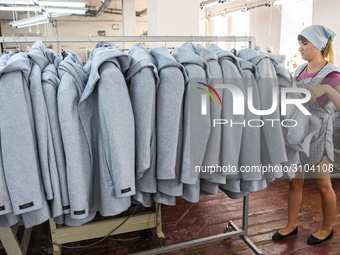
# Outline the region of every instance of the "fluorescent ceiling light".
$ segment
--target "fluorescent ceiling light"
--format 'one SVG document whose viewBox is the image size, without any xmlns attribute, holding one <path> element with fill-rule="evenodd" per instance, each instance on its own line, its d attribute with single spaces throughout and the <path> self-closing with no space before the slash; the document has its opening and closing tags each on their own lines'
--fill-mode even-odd
<svg viewBox="0 0 340 255">
<path fill-rule="evenodd" d="M 49 13 L 58 13 L 77 14 L 85 14 L 87 10 L 88 9 L 81 9 L 63 8 L 46 8 L 45 11 Z M 24 7 L 26 6 L 18 7 L 20 6 L 10 7 L 0 6 L 0 11 L 26 11 L 41 12 L 41 9 L 38 7 Z"/>
<path fill-rule="evenodd" d="M 38 12 L 42 10 L 38 7 L 24 7 L 26 6 L 19 7 L 15 6 L 17 7 L 10 7 L 0 6 L 0 11 L 31 11 Z"/>
<path fill-rule="evenodd" d="M 61 7 L 78 8 L 84 8 L 88 5 L 86 3 L 70 2 L 54 2 L 40 1 L 37 3 L 41 6 L 48 6 Z"/>
<path fill-rule="evenodd" d="M 274 2 L 273 1 L 273 5 L 279 5 L 293 3 L 309 2 L 311 1 L 309 0 L 278 0 Z"/>
<path fill-rule="evenodd" d="M 210 3 L 203 6 L 203 8 L 208 8 L 216 6 L 219 4 L 217 0 L 216 2 Z"/>
<path fill-rule="evenodd" d="M 34 23 L 26 24 L 15 27 L 17 28 L 24 28 L 25 27 L 38 25 L 50 23 L 50 21 L 48 20 L 44 20 L 46 21 L 42 21 Z"/>
<path fill-rule="evenodd" d="M 87 4 L 86 3 L 76 2 L 59 2 L 41 1 L 35 1 L 37 2 L 39 6 L 45 6 L 64 7 L 79 8 L 83 8 L 87 6 Z M 34 3 L 34 1 L 30 0 L 0 0 L 0 4 L 7 4 L 26 5 L 33 5 Z"/>
<path fill-rule="evenodd" d="M 9 25 L 13 27 L 17 27 L 21 26 L 32 23 L 36 23 L 44 21 L 48 21 L 49 19 L 44 15 L 38 15 L 33 17 L 20 20 L 14 21 L 9 23 Z M 53 18 L 58 17 L 71 15 L 69 14 L 57 13 L 59 14 L 52 14 L 51 17 Z"/>
<path fill-rule="evenodd" d="M 28 18 L 16 21 L 10 22 L 9 25 L 13 27 L 17 27 L 18 26 L 27 24 L 37 22 L 44 20 L 48 20 L 47 19 L 45 15 L 40 15 L 30 18 Z"/>
<path fill-rule="evenodd" d="M 46 12 L 53 13 L 59 13 L 76 14 L 84 14 L 86 13 L 87 9 L 80 9 L 64 8 L 45 8 Z"/>
</svg>

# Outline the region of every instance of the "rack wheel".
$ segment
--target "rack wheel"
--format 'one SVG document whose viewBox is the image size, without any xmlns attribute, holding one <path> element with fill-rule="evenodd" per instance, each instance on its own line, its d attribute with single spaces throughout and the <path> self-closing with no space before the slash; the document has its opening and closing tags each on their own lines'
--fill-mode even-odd
<svg viewBox="0 0 340 255">
<path fill-rule="evenodd" d="M 161 237 L 159 238 L 158 239 L 158 245 L 161 247 L 166 246 L 166 238 L 165 237 Z"/>
<path fill-rule="evenodd" d="M 224 229 L 223 233 L 227 233 L 232 231 L 231 230 L 230 226 L 228 226 Z"/>
</svg>

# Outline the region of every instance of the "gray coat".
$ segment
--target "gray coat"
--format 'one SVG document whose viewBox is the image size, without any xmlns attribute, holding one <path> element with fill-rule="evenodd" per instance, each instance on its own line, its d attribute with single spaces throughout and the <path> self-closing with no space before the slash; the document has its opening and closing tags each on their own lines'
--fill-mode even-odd
<svg viewBox="0 0 340 255">
<path fill-rule="evenodd" d="M 41 77 L 42 81 L 42 87 L 44 95 L 46 105 L 48 113 L 49 124 L 51 131 L 51 135 L 53 142 L 53 146 L 55 155 L 55 159 L 58 173 L 58 177 L 61 195 L 62 204 L 62 208 L 64 213 L 69 213 L 70 204 L 67 186 L 66 167 L 65 157 L 64 152 L 59 121 L 58 117 L 57 92 L 59 85 L 60 81 L 59 77 L 58 70 L 59 65 L 62 60 L 61 56 L 50 49 L 45 49 L 45 55 L 49 62 L 44 69 Z"/>
<path fill-rule="evenodd" d="M 46 195 L 46 199 L 51 201 L 51 211 L 53 217 L 57 217 L 63 214 L 63 208 L 61 196 L 59 176 L 53 142 L 47 107 L 42 86 L 42 73 L 46 66 L 48 65 L 49 61 L 46 56 L 44 47 L 42 42 L 38 41 L 33 45 L 28 54 L 28 56 L 32 61 L 33 66 L 29 77 L 30 83 L 30 92 L 32 103 L 34 119 L 39 155 L 40 164 Z"/>
<path fill-rule="evenodd" d="M 268 57 L 250 49 L 244 49 L 238 52 L 238 56 L 253 63 L 256 67 L 259 75 L 258 86 L 261 102 L 261 109 L 264 110 L 270 109 L 272 105 L 273 92 L 273 88 L 278 88 L 278 82 L 275 69 Z M 261 151 L 262 163 L 266 165 L 271 164 L 280 164 L 287 161 L 284 140 L 282 134 L 282 130 L 280 125 L 276 123 L 276 125 L 263 125 L 262 130 Z M 279 107 L 271 114 L 261 116 L 263 121 L 274 119 L 280 119 Z M 274 178 L 282 176 L 274 173 L 266 175 L 269 178 Z"/>
<path fill-rule="evenodd" d="M 49 169 L 52 167 L 49 163 L 54 156 L 48 154 L 52 152 L 49 147 L 48 141 L 51 137 L 50 132 L 50 127 L 49 127 L 47 110 L 41 83 L 41 77 L 42 71 L 49 62 L 45 56 L 45 50 L 42 42 L 38 41 L 33 45 L 28 54 L 28 57 L 32 60 L 32 64 L 30 76 L 29 75 L 30 86 L 29 86 L 33 110 L 34 122 L 36 131 L 40 165 L 46 196 L 47 200 L 52 200 L 54 196 L 53 191 L 51 176 L 55 170 Z"/>
<path fill-rule="evenodd" d="M 155 65 L 154 60 L 145 47 L 140 44 L 134 44 L 129 51 L 129 56 L 131 56 L 131 64 L 127 73 L 126 80 L 129 92 L 135 123 L 135 144 L 136 170 L 136 183 L 137 193 L 134 197 L 137 201 L 142 203 L 146 206 L 151 207 L 151 193 L 155 193 L 157 189 L 156 166 L 156 147 L 157 143 L 156 134 L 156 98 L 157 88 L 159 81 L 157 69 Z"/>
<path fill-rule="evenodd" d="M 88 81 L 79 101 L 79 115 L 89 151 L 92 165 L 90 180 L 91 210 L 98 211 L 104 216 L 110 216 L 115 215 L 127 210 L 131 203 L 131 196 L 135 194 L 135 159 L 134 155 L 135 149 L 134 143 L 135 139 L 134 122 L 132 109 L 127 86 L 123 75 L 128 69 L 130 65 L 130 56 L 122 53 L 111 43 L 98 43 L 95 48 L 91 53 L 90 59 L 84 69 L 88 76 Z"/>
<path fill-rule="evenodd" d="M 14 225 L 18 223 L 21 219 L 21 215 L 15 215 L 12 208 L 11 201 L 9 195 L 4 173 L 1 153 L 0 154 L 0 227 L 9 227 Z M 0 70 L 5 67 L 9 58 L 13 55 L 12 52 L 10 52 L 6 54 L 2 54 L 0 57 Z M 1 142 L 1 135 L 0 137 L 0 144 Z"/>
<path fill-rule="evenodd" d="M 233 167 L 239 168 L 239 158 L 241 147 L 242 136 L 243 130 L 243 125 L 223 125 L 222 128 L 221 151 L 220 150 L 221 158 L 221 166 L 227 166 L 229 165 Z M 223 84 L 232 84 L 236 86 L 243 91 L 243 94 L 245 94 L 244 86 L 243 83 L 238 62 L 235 56 L 231 53 L 225 50 L 223 50 L 216 45 L 209 45 L 208 49 L 209 49 L 217 54 L 222 71 L 223 79 Z M 235 122 L 242 123 L 244 120 L 244 115 L 233 115 L 233 100 L 231 92 L 227 89 L 223 89 L 223 98 L 222 96 L 223 107 L 221 115 L 221 118 L 229 121 L 232 120 Z M 239 174 L 235 173 L 225 173 L 228 175 L 236 177 Z"/>
<path fill-rule="evenodd" d="M 220 164 L 220 150 L 221 130 L 222 130 L 221 125 L 217 125 L 213 128 L 213 122 L 211 121 L 211 130 L 205 154 L 203 162 L 203 166 L 214 166 Z M 207 61 L 210 73 L 212 77 L 209 86 L 215 87 L 215 84 L 223 84 L 223 77 L 221 68 L 218 61 L 218 57 L 215 53 L 199 44 L 194 45 L 195 53 L 200 56 Z M 200 188 L 202 192 L 204 191 L 208 194 L 217 194 L 218 190 L 218 184 L 225 184 L 226 180 L 225 176 L 221 172 L 217 173 L 212 174 L 201 174 L 201 186 Z M 211 120 L 216 119 L 220 119 L 221 117 L 222 106 L 217 100 L 217 104 L 215 105 L 214 101 L 210 99 L 210 110 Z M 219 88 L 215 88 L 215 89 L 219 95 L 223 96 L 223 89 Z"/>
<path fill-rule="evenodd" d="M 65 154 L 68 190 L 70 202 L 70 217 L 77 220 L 86 219 L 91 220 L 96 214 L 90 211 L 92 188 L 92 165 L 89 146 L 80 117 L 78 104 L 88 78 L 83 70 L 82 63 L 78 56 L 71 51 L 67 51 L 67 56 L 59 65 L 58 69 L 60 80 L 57 97 L 58 105 L 58 114 L 63 143 Z"/>
<path fill-rule="evenodd" d="M 189 79 L 183 66 L 177 62 L 175 58 L 170 54 L 167 48 L 163 47 L 156 50 L 151 48 L 150 53 L 155 58 L 160 79 L 160 83 L 157 92 L 157 172 L 157 188 L 158 192 L 152 198 L 157 202 L 169 205 L 175 205 L 176 201 L 175 197 L 183 195 L 183 185 L 180 181 L 182 157 L 183 108 L 183 99 L 184 91 Z M 167 179 L 158 178 L 158 176 L 165 176 Z"/>
<path fill-rule="evenodd" d="M 208 103 L 207 106 L 207 115 L 203 116 L 201 114 L 201 96 L 202 92 L 196 88 L 199 84 L 197 82 L 207 83 L 211 76 L 207 62 L 201 57 L 196 54 L 194 48 L 190 43 L 186 43 L 179 48 L 174 50 L 172 54 L 176 59 L 180 63 L 185 67 L 190 81 L 185 91 L 184 116 L 183 149 L 181 180 L 181 182 L 190 185 L 184 185 L 183 194 L 183 198 L 192 202 L 197 202 L 199 198 L 200 182 L 198 173 L 195 173 L 195 166 L 202 166 L 203 161 L 210 133 L 210 108 Z"/>
<path fill-rule="evenodd" d="M 3 110 L 0 115 L 1 144 L 2 164 L 7 186 L 11 201 L 13 211 L 15 215 L 22 214 L 23 220 L 26 228 L 28 228 L 46 221 L 50 216 L 50 212 L 46 200 L 40 173 L 36 143 L 32 107 L 28 88 L 29 76 L 31 69 L 31 64 L 25 53 L 19 53 L 6 58 L 1 58 L 0 83 L 0 102 L 5 105 L 0 106 Z M 18 218 L 9 213 L 6 222 L 10 219 L 12 223 Z"/>
</svg>

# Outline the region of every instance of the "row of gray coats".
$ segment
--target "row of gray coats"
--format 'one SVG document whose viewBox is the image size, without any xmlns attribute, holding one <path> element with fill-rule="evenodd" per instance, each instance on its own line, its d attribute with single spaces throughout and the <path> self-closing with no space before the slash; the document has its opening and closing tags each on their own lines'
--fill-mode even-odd
<svg viewBox="0 0 340 255">
<path fill-rule="evenodd" d="M 241 116 L 232 116 L 232 95 L 228 89 L 216 89 L 222 99 L 223 107 L 210 101 L 206 115 L 201 115 L 201 102 L 202 90 L 194 89 L 200 81 L 211 85 L 232 82 L 246 93 L 246 87 L 253 87 L 254 107 L 269 109 L 272 87 L 295 85 L 292 77 L 275 59 L 250 49 L 241 51 L 238 58 L 215 45 L 207 47 L 187 43 L 170 52 L 164 47 L 148 50 L 140 44 L 132 46 L 128 54 L 122 53 L 111 43 L 98 43 L 93 50 L 85 67 L 75 53 L 68 51 L 65 58 L 49 49 L 44 49 L 42 42 L 36 42 L 28 53 L 3 54 L 0 59 L 0 141 L 1 145 L 0 162 L 0 226 L 11 226 L 22 218 L 26 228 L 35 226 L 53 217 L 56 223 L 76 226 L 91 221 L 97 212 L 104 216 L 116 215 L 128 209 L 131 203 L 140 203 L 150 207 L 153 201 L 169 205 L 175 205 L 177 196 L 192 202 L 198 202 L 200 194 L 217 194 L 219 188 L 232 198 L 237 198 L 266 187 L 267 183 L 282 176 L 282 172 L 264 174 L 260 171 L 248 173 L 216 173 L 212 175 L 203 175 L 194 172 L 195 166 L 229 165 L 233 166 L 274 165 L 298 163 L 298 151 L 308 152 L 308 141 L 318 128 L 317 124 L 300 128 L 307 131 L 299 133 L 299 137 L 291 130 L 285 130 L 280 126 L 274 128 L 264 127 L 260 128 L 220 126 L 213 127 L 212 119 L 233 119 L 238 122 L 255 118 L 280 119 L 279 107 L 272 115 L 258 117 L 247 111 Z M 308 117 L 298 114 L 293 107 L 288 114 L 304 118 L 303 125 L 309 125 Z"/>
</svg>

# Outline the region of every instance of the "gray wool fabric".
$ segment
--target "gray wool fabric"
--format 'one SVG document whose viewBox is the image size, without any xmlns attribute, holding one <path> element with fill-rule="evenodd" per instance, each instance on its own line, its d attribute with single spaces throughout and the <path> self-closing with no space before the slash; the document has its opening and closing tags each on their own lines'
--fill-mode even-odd
<svg viewBox="0 0 340 255">
<path fill-rule="evenodd" d="M 190 81 L 186 89 L 184 103 L 184 118 L 183 122 L 184 126 L 183 137 L 183 154 L 182 161 L 181 182 L 185 184 L 183 188 L 183 193 L 182 197 L 187 200 L 193 202 L 198 202 L 200 186 L 199 173 L 194 172 L 196 166 L 200 166 L 202 165 L 210 132 L 210 108 L 208 103 L 207 106 L 207 115 L 203 116 L 201 114 L 201 98 L 202 92 L 195 88 L 199 85 L 196 81 L 207 83 L 211 78 L 211 76 L 207 62 L 201 57 L 196 54 L 192 44 L 186 43 L 179 48 L 174 50 L 172 54 L 178 62 L 182 64 L 185 68 Z"/>
<path fill-rule="evenodd" d="M 310 142 L 313 136 L 317 131 L 320 127 L 317 117 L 304 115 L 296 106 L 291 104 L 287 106 L 287 115 L 281 115 L 281 120 L 288 119 L 292 119 L 296 121 L 297 125 L 294 127 L 285 128 L 287 127 L 282 127 L 283 136 L 285 140 L 285 144 L 287 156 L 287 162 L 283 163 L 284 167 L 285 165 L 289 171 L 283 173 L 284 177 L 293 178 L 295 175 L 294 171 L 295 166 L 299 165 L 300 163 L 299 153 L 302 152 L 308 155 L 309 152 Z M 274 55 L 268 54 L 276 71 L 278 82 L 279 88 L 287 88 L 296 87 L 295 81 L 289 72 L 285 67 L 282 67 L 282 65 L 278 58 Z M 289 93 L 287 97 L 291 99 L 295 98 L 297 99 L 301 97 L 301 95 L 296 93 Z M 308 107 L 305 103 L 304 107 Z"/>
<path fill-rule="evenodd" d="M 58 70 L 59 65 L 62 60 L 61 56 L 50 49 L 46 49 L 45 52 L 46 58 L 48 59 L 48 63 L 44 69 L 41 76 L 42 82 L 42 87 L 48 114 L 49 125 L 51 130 L 51 135 L 52 139 L 53 145 L 55 155 L 55 159 L 58 173 L 59 184 L 61 196 L 62 204 L 62 208 L 64 213 L 69 213 L 69 209 L 70 205 L 67 184 L 66 169 L 66 165 L 61 133 L 58 115 L 58 110 L 57 93 L 60 81 L 59 77 Z"/>
<path fill-rule="evenodd" d="M 235 124 L 231 128 L 231 125 L 223 125 L 222 128 L 221 151 L 220 150 L 221 158 L 221 166 L 227 166 L 229 165 L 233 167 L 239 168 L 239 157 L 241 148 L 242 134 L 244 129 L 242 124 L 240 125 Z M 231 84 L 237 87 L 243 91 L 243 94 L 245 94 L 244 86 L 240 72 L 240 67 L 238 66 L 238 62 L 235 56 L 231 53 L 225 50 L 223 50 L 216 45 L 209 45 L 208 48 L 215 53 L 218 57 L 220 66 L 221 66 L 224 84 Z M 243 123 L 244 119 L 245 119 L 244 115 L 233 115 L 233 97 L 229 89 L 223 89 L 223 95 L 222 99 L 223 105 L 221 116 L 221 118 L 229 121 L 232 120 L 237 123 Z M 224 173 L 230 176 L 238 176 L 238 173 Z"/>
<path fill-rule="evenodd" d="M 181 171 L 182 155 L 183 110 L 183 99 L 184 91 L 189 79 L 183 66 L 171 55 L 166 47 L 161 47 L 158 49 L 151 49 L 150 53 L 156 61 L 157 67 L 159 73 L 160 83 L 157 92 L 157 180 L 157 193 L 152 196 L 156 202 L 168 205 L 175 205 L 176 201 L 175 197 L 183 195 L 183 184 L 180 180 Z M 159 175 L 167 177 L 167 179 L 160 179 Z"/>
<path fill-rule="evenodd" d="M 240 164 L 243 166 L 255 166 L 259 168 L 258 172 L 253 171 L 249 173 L 241 173 L 242 181 L 261 179 L 262 178 L 261 169 L 261 128 L 254 128 L 247 125 L 244 127 L 244 131 L 242 135 L 242 140 L 240 154 Z M 256 79 L 258 76 L 256 68 L 253 64 L 249 62 L 242 59 L 238 58 L 239 63 L 242 70 L 241 74 L 244 86 L 247 93 L 249 88 L 253 89 L 252 90 L 253 102 L 253 106 L 257 109 L 261 109 L 260 102 L 260 97 L 259 93 Z M 247 121 L 252 120 L 260 120 L 260 116 L 254 114 L 247 110 L 245 112 L 245 118 Z M 245 94 L 248 95 L 248 93 Z"/>
<path fill-rule="evenodd" d="M 160 83 L 157 90 L 157 180 L 170 180 L 175 179 L 176 175 L 175 171 L 177 152 L 178 140 L 180 129 L 180 120 L 185 86 L 188 81 L 184 69 L 173 57 L 165 47 L 162 47 L 156 50 L 151 48 L 150 52 L 157 64 L 157 68 L 159 73 Z"/>
<path fill-rule="evenodd" d="M 301 163 L 306 164 L 313 165 L 317 164 L 322 160 L 323 156 L 327 156 L 331 161 L 334 161 L 334 152 L 333 139 L 332 135 L 333 133 L 334 111 L 335 107 L 332 101 L 328 100 L 326 104 L 322 106 L 319 103 L 317 99 L 314 103 L 308 102 L 309 111 L 313 116 L 317 117 L 321 125 L 320 130 L 312 137 L 308 154 L 304 153 L 300 154 Z M 330 63 L 327 63 L 317 74 L 316 76 L 310 79 L 304 79 L 298 82 L 296 86 L 306 88 L 322 84 L 323 80 L 331 73 L 335 72 L 340 73 L 339 67 L 336 67 Z M 299 66 L 295 73 L 295 78 L 297 78 L 305 68 L 306 64 Z"/>
<path fill-rule="evenodd" d="M 257 81 L 261 102 L 261 109 L 266 110 L 272 108 L 273 88 L 278 88 L 278 82 L 275 69 L 268 56 L 263 55 L 252 49 L 243 49 L 238 52 L 238 56 L 243 59 L 248 60 L 256 66 L 259 76 Z M 262 162 L 264 165 L 273 164 L 280 164 L 286 162 L 287 158 L 281 126 L 279 125 L 265 125 L 262 127 L 261 152 Z M 279 107 L 271 114 L 261 116 L 262 120 L 264 121 L 272 119 L 280 119 Z M 265 176 L 269 178 L 275 178 L 281 176 L 271 173 Z"/>
<path fill-rule="evenodd" d="M 155 127 L 156 107 L 156 95 L 158 83 L 159 82 L 157 70 L 153 59 L 144 46 L 140 44 L 136 44 L 131 47 L 128 53 L 131 57 L 131 64 L 127 74 L 126 80 L 128 87 L 135 119 L 136 145 L 136 180 L 140 179 L 143 175 L 145 171 L 155 171 L 150 169 L 152 159 L 156 155 L 151 153 L 156 145 Z"/>
<path fill-rule="evenodd" d="M 0 101 L 7 104 L 1 108 L 5 110 L 0 115 L 1 143 L 2 163 L 13 211 L 15 215 L 21 214 L 25 227 L 28 228 L 40 224 L 45 221 L 50 217 L 50 211 L 46 199 L 40 173 L 37 148 L 34 127 L 33 114 L 29 90 L 29 77 L 31 70 L 31 63 L 25 53 L 19 53 L 12 56 L 11 54 L 0 60 Z M 19 218 L 10 213 L 2 219 L 9 224 L 14 222 Z"/>
<path fill-rule="evenodd" d="M 211 130 L 206 150 L 203 161 L 203 166 L 214 166 L 220 163 L 220 150 L 221 130 L 221 125 L 213 126 L 213 122 L 211 122 Z M 223 77 L 221 68 L 218 61 L 218 57 L 215 53 L 199 44 L 194 45 L 195 53 L 200 56 L 207 61 L 210 73 L 212 77 L 210 84 L 213 88 L 217 84 L 223 83 Z M 205 190 L 205 187 L 210 190 L 217 190 L 217 187 L 212 187 L 208 188 L 209 182 L 211 186 L 216 186 L 216 184 L 225 184 L 225 176 L 221 173 L 215 173 L 210 176 L 200 176 L 205 179 L 204 186 L 201 186 L 201 190 Z M 220 119 L 221 117 L 222 106 L 219 103 L 215 105 L 214 101 L 210 99 L 210 111 L 211 119 Z M 222 96 L 223 94 L 223 89 L 219 88 L 215 88 L 218 94 Z M 210 192 L 206 189 L 207 193 Z"/>
<path fill-rule="evenodd" d="M 126 80 L 130 96 L 132 108 L 135 120 L 135 146 L 136 168 L 136 195 L 134 198 L 145 206 L 150 207 L 151 205 L 151 195 L 147 193 L 155 193 L 157 189 L 156 164 L 156 148 L 157 144 L 156 133 L 156 96 L 159 79 L 157 70 L 154 59 L 143 45 L 139 44 L 135 44 L 131 48 L 128 53 L 131 58 L 131 62 L 129 70 L 128 69 Z"/>
<path fill-rule="evenodd" d="M 8 58 L 1 57 L 0 84 L 0 102 L 2 110 L 0 114 L 1 143 L 2 163 L 7 186 L 13 208 L 13 212 L 17 215 L 42 208 L 45 196 L 40 186 L 40 172 L 35 141 L 32 111 L 28 88 L 28 82 L 31 69 L 31 65 L 29 60 L 25 54 L 19 53 L 11 56 L 4 56 Z M 4 63 L 5 59 L 8 62 Z"/>
<path fill-rule="evenodd" d="M 4 215 L 0 215 L 0 227 L 10 227 L 16 224 L 21 220 L 21 216 L 20 215 L 16 215 L 12 212 L 11 212 Z"/>
<path fill-rule="evenodd" d="M 47 110 L 41 83 L 41 77 L 42 71 L 49 62 L 45 56 L 45 51 L 43 43 L 41 41 L 37 41 L 32 47 L 28 53 L 28 57 L 32 62 L 32 69 L 29 78 L 30 85 L 29 86 L 33 110 L 34 121 L 37 138 L 37 141 L 39 156 L 41 172 L 44 184 L 45 193 L 48 200 L 52 200 L 54 196 L 52 184 L 52 178 L 51 176 L 55 170 L 50 169 L 51 165 L 49 164 L 51 156 L 49 154 L 51 148 L 49 148 L 48 140 L 50 139 L 50 130 L 48 120 Z"/>
<path fill-rule="evenodd" d="M 128 209 L 131 203 L 131 196 L 135 194 L 135 159 L 134 154 L 135 148 L 134 144 L 135 140 L 134 122 L 132 108 L 127 86 L 125 81 L 124 76 L 130 66 L 130 56 L 120 52 L 112 43 L 98 43 L 91 53 L 90 59 L 84 69 L 88 76 L 88 81 L 79 101 L 79 108 L 80 118 L 89 148 L 92 164 L 92 177 L 90 181 L 91 195 L 92 200 L 91 211 L 98 211 L 104 216 L 109 216 L 116 215 Z"/>
<path fill-rule="evenodd" d="M 88 142 L 86 138 L 80 118 L 80 113 L 78 108 L 78 104 L 88 78 L 83 69 L 81 61 L 77 55 L 73 52 L 67 50 L 67 56 L 59 65 L 58 70 L 60 81 L 57 97 L 58 107 L 58 114 L 64 149 L 66 162 L 67 181 L 70 203 L 70 214 L 73 219 L 91 218 L 90 208 L 92 185 L 92 165 Z"/>
<path fill-rule="evenodd" d="M 5 174 L 3 169 L 2 156 L 0 152 L 0 216 L 10 213 L 13 211 L 10 198 L 7 187 L 5 178 Z M 1 136 L 0 138 L 0 143 L 1 141 Z M 1 58 L 0 60 L 1 62 Z"/>
<path fill-rule="evenodd" d="M 42 75 L 43 71 L 49 62 L 46 56 L 45 50 L 42 42 L 38 41 L 33 45 L 28 54 L 28 56 L 31 60 L 33 65 L 29 78 L 30 82 L 30 90 L 33 112 L 38 148 L 41 171 L 47 200 L 51 200 L 51 212 L 53 217 L 57 217 L 63 214 L 63 205 L 61 195 L 60 183 L 55 151 L 54 149 L 53 140 L 46 102 L 42 85 Z"/>
</svg>

